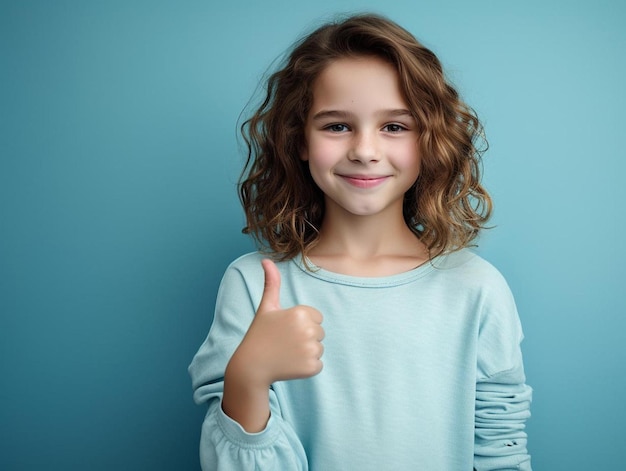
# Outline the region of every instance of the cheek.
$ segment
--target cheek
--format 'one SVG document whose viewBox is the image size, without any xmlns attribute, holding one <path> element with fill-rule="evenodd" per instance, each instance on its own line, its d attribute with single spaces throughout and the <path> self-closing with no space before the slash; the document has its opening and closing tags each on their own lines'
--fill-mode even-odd
<svg viewBox="0 0 626 471">
<path fill-rule="evenodd" d="M 405 148 L 397 154 L 398 158 L 396 164 L 406 172 L 413 174 L 417 177 L 421 169 L 421 159 L 418 152 L 416 147 L 411 146 Z"/>
<path fill-rule="evenodd" d="M 313 168 L 320 170 L 328 169 L 335 165 L 337 161 L 337 153 L 336 146 L 331 142 L 323 140 L 312 140 L 307 149 L 307 156 L 309 161 L 309 165 Z"/>
</svg>

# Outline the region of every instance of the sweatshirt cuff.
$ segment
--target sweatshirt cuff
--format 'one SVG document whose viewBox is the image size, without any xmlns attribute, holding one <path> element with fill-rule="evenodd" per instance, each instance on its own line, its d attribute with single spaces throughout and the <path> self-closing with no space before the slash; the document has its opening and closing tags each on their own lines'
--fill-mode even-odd
<svg viewBox="0 0 626 471">
<path fill-rule="evenodd" d="M 274 416 L 271 414 L 265 429 L 259 432 L 253 433 L 248 432 L 237 422 L 224 413 L 220 404 L 216 411 L 216 419 L 217 424 L 227 439 L 238 446 L 245 448 L 264 448 L 273 445 L 280 435 L 280 431 L 278 426 L 275 422 Z"/>
</svg>

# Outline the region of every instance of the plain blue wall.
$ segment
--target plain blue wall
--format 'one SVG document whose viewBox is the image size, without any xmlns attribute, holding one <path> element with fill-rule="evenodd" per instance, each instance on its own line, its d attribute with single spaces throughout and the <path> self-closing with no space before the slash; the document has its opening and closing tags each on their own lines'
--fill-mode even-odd
<svg viewBox="0 0 626 471">
<path fill-rule="evenodd" d="M 491 147 L 485 158 L 485 182 L 496 200 L 495 228 L 483 237 L 479 251 L 502 270 L 515 293 L 526 336 L 524 347 L 528 380 L 535 390 L 529 445 L 536 470 L 614 469 L 623 462 L 623 425 L 626 421 L 625 270 L 624 218 L 626 29 L 626 9 L 622 1 L 374 1 L 320 0 L 297 5 L 293 2 L 275 0 L 258 2 L 146 1 L 2 2 L 0 16 L 0 470 L 75 470 L 198 469 L 197 446 L 203 410 L 193 404 L 186 367 L 209 328 L 217 284 L 227 263 L 253 245 L 239 233 L 243 221 L 234 186 L 243 159 L 235 123 L 268 65 L 301 33 L 336 11 L 369 10 L 383 13 L 403 24 L 437 52 L 462 93 L 483 118 Z"/>
</svg>

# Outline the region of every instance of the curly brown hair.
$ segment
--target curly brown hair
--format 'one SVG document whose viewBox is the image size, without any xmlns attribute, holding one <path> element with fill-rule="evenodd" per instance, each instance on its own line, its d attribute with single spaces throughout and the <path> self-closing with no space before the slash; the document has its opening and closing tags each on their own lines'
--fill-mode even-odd
<svg viewBox="0 0 626 471">
<path fill-rule="evenodd" d="M 299 41 L 288 56 L 285 65 L 269 77 L 265 97 L 256 111 L 240 128 L 248 148 L 247 161 L 239 181 L 239 194 L 248 221 L 242 232 L 252 234 L 262 247 L 267 247 L 281 260 L 307 253 L 317 242 L 324 213 L 324 196 L 311 177 L 307 163 L 299 159 L 305 144 L 304 128 L 313 100 L 313 85 L 320 72 L 333 61 L 342 58 L 373 56 L 387 60 L 397 71 L 405 98 L 416 121 L 419 135 L 417 145 L 422 160 L 420 176 L 404 197 L 403 214 L 406 223 L 429 250 L 432 256 L 468 246 L 484 226 L 492 211 L 491 198 L 480 183 L 481 157 L 487 146 L 482 127 L 474 111 L 461 100 L 458 93 L 445 78 L 441 64 L 435 54 L 421 44 L 406 30 L 390 20 L 377 15 L 366 14 L 353 16 L 323 25 Z"/>
</svg>

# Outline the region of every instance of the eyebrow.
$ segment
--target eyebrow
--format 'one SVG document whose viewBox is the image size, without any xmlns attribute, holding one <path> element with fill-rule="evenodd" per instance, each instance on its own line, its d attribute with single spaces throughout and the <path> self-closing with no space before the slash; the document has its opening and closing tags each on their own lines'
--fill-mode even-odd
<svg viewBox="0 0 626 471">
<path fill-rule="evenodd" d="M 355 116 L 351 112 L 339 110 L 323 110 L 313 115 L 312 119 L 315 121 L 331 118 L 345 119 Z M 413 118 L 413 114 L 409 110 L 405 109 L 391 109 L 387 110 L 381 110 L 375 113 L 378 115 L 393 117 L 408 117 Z"/>
</svg>

